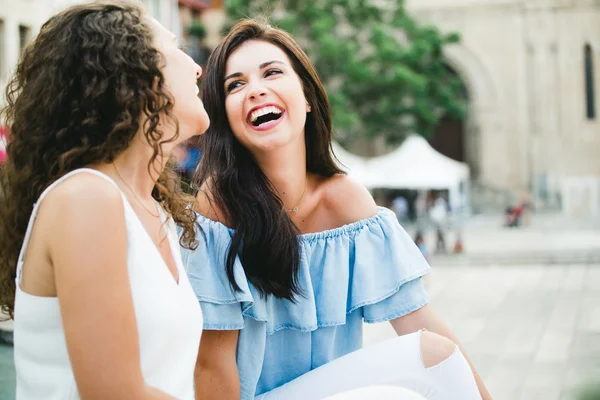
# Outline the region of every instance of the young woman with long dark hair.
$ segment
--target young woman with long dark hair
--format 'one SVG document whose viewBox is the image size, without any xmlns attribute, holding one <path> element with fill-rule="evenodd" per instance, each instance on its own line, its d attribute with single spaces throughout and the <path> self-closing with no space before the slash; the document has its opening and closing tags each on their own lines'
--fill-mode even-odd
<svg viewBox="0 0 600 400">
<path fill-rule="evenodd" d="M 212 123 L 204 139 L 204 155 L 197 174 L 199 219 L 202 229 L 197 235 L 199 248 L 184 253 L 184 262 L 205 316 L 204 333 L 195 376 L 198 399 L 319 399 L 357 388 L 374 385 L 393 385 L 410 389 L 429 399 L 471 399 L 490 398 L 482 382 L 465 357 L 450 329 L 428 307 L 428 297 L 419 279 L 431 269 L 392 211 L 377 207 L 367 190 L 343 174 L 334 158 L 331 146 L 332 135 L 331 116 L 327 96 L 313 65 L 295 41 L 286 32 L 251 21 L 243 21 L 235 25 L 209 58 L 202 96 Z M 389 321 L 400 337 L 362 350 L 362 322 Z"/>
</svg>

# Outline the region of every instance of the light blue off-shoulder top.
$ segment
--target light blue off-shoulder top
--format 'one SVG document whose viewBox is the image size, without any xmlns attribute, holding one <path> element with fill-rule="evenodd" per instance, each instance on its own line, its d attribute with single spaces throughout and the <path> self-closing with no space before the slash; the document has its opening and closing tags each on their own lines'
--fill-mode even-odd
<svg viewBox="0 0 600 400">
<path fill-rule="evenodd" d="M 202 308 L 205 330 L 240 330 L 237 352 L 237 361 L 241 385 L 241 400 L 248 400 L 284 384 L 313 369 L 360 348 L 362 344 L 362 321 L 370 323 L 390 320 L 407 314 L 420 308 L 428 302 L 428 297 L 419 278 L 430 271 L 430 267 L 410 237 L 398 223 L 395 214 L 384 208 L 379 208 L 376 216 L 332 230 L 299 236 L 301 256 L 299 283 L 303 296 L 298 295 L 295 302 L 262 296 L 247 280 L 241 262 L 237 259 L 235 265 L 235 280 L 242 290 L 238 293 L 232 289 L 225 273 L 225 261 L 234 231 L 221 224 L 199 215 L 199 221 L 202 231 L 197 234 L 199 245 L 195 251 L 183 250 L 183 258 L 190 281 Z"/>
</svg>

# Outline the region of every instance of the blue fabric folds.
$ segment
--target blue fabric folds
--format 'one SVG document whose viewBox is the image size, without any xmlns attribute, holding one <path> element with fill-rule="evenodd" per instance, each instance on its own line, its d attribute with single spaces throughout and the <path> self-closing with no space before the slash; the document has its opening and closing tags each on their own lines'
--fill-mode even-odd
<svg viewBox="0 0 600 400">
<path fill-rule="evenodd" d="M 360 323 L 353 322 L 358 317 L 369 323 L 394 319 L 416 310 L 428 302 L 428 297 L 419 279 L 430 271 L 430 267 L 410 237 L 398 223 L 395 214 L 384 208 L 378 208 L 377 215 L 336 229 L 299 236 L 301 255 L 299 283 L 303 296 L 297 298 L 295 303 L 261 295 L 246 279 L 241 261 L 235 260 L 235 280 L 242 290 L 237 292 L 232 289 L 225 272 L 225 261 L 234 231 L 221 224 L 199 215 L 199 221 L 203 232 L 198 234 L 199 246 L 195 251 L 183 250 L 183 258 L 190 281 L 201 304 L 204 316 L 204 330 L 241 330 L 238 346 L 238 367 L 242 384 L 242 399 L 250 399 L 340 356 L 361 347 Z M 294 363 L 289 364 L 285 354 L 294 354 Z M 311 340 L 302 340 L 302 334 L 310 336 Z M 284 342 L 287 349 L 277 349 Z"/>
</svg>

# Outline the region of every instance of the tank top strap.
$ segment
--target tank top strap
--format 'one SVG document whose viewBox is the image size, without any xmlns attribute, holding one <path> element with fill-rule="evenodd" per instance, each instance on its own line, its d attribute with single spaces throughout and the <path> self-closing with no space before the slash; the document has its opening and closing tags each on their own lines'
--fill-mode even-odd
<svg viewBox="0 0 600 400">
<path fill-rule="evenodd" d="M 74 175 L 82 173 L 90 173 L 100 177 L 108 181 L 118 189 L 122 196 L 125 196 L 114 180 L 102 172 L 89 168 L 81 168 L 72 171 L 59 178 L 47 187 L 42 193 L 33 207 L 21 249 L 19 255 L 17 263 L 16 279 L 17 285 L 20 285 L 22 270 L 23 260 L 31 235 L 40 204 L 45 197 L 52 189 L 65 180 Z"/>
</svg>

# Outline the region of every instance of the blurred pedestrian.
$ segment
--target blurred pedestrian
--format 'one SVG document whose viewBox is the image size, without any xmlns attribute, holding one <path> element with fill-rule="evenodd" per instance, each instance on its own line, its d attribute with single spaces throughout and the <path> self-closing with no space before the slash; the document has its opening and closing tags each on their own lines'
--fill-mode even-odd
<svg viewBox="0 0 600 400">
<path fill-rule="evenodd" d="M 406 219 L 408 212 L 408 203 L 405 197 L 401 196 L 397 196 L 393 201 L 392 204 L 392 208 L 397 217 L 399 221 L 403 221 Z"/>
<path fill-rule="evenodd" d="M 435 200 L 433 205 L 430 210 L 430 218 L 434 226 L 436 234 L 436 242 L 435 249 L 436 253 L 446 253 L 447 251 L 445 237 L 445 230 L 448 224 L 448 204 L 446 200 L 440 194 Z"/>
<path fill-rule="evenodd" d="M 462 235 L 460 231 L 457 231 L 456 233 L 456 237 L 454 246 L 452 251 L 453 251 L 454 254 L 460 254 L 464 252 L 464 247 L 462 237 Z"/>
<path fill-rule="evenodd" d="M 426 244 L 424 238 L 423 234 L 421 230 L 417 230 L 414 241 L 417 246 L 425 258 L 427 259 L 429 255 L 429 252 Z"/>
</svg>

